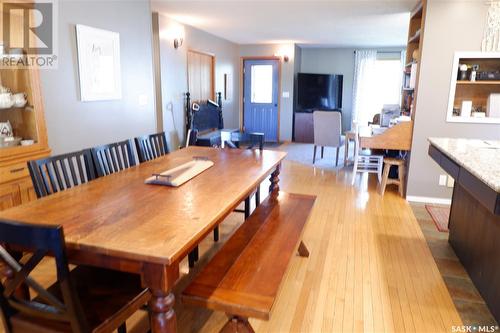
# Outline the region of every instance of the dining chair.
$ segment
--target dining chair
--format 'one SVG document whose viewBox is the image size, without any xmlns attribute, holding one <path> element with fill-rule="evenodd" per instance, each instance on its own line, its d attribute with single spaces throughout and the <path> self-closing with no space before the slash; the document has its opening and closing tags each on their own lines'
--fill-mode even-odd
<svg viewBox="0 0 500 333">
<path fill-rule="evenodd" d="M 141 287 L 140 275 L 83 266 L 78 266 L 70 271 L 67 257 L 63 230 L 62 226 L 27 224 L 4 220 L 0 220 L 0 256 L 6 277 L 0 281 L 0 306 L 7 332 L 76 332 L 80 333 L 95 332 L 111 332 L 117 329 L 119 333 L 126 332 L 125 321 L 151 299 L 149 291 Z M 43 269 L 53 261 L 44 260 L 48 256 L 55 257 L 56 282 L 46 288 L 39 283 L 30 274 L 43 262 Z M 23 252 L 8 252 L 13 248 L 22 250 Z M 35 293 L 30 296 L 30 290 Z"/>
<path fill-rule="evenodd" d="M 139 161 L 141 163 L 152 160 L 165 155 L 169 153 L 165 132 L 141 136 L 134 139 Z"/>
<path fill-rule="evenodd" d="M 354 162 L 352 178 L 352 185 L 354 185 L 357 172 L 358 173 L 376 173 L 378 178 L 379 184 L 382 179 L 382 173 L 384 156 L 382 155 L 370 154 L 372 153 L 361 149 L 359 142 L 359 127 L 356 125 L 354 139 L 355 137 Z"/>
<path fill-rule="evenodd" d="M 28 162 L 28 167 L 35 191 L 38 198 L 39 198 L 74 187 L 95 179 L 95 173 L 90 150 L 89 149 L 50 157 L 37 160 L 32 160 Z"/>
<path fill-rule="evenodd" d="M 340 148 L 344 143 L 345 137 L 341 134 L 342 126 L 341 113 L 334 111 L 315 111 L 313 114 L 314 140 L 313 163 L 314 164 L 316 160 L 316 155 L 317 147 L 321 146 L 321 157 L 323 159 L 324 147 L 332 147 L 336 148 L 336 166 L 338 165 L 339 153 Z"/>
<path fill-rule="evenodd" d="M 92 158 L 96 169 L 97 176 L 100 177 L 108 175 L 128 168 L 136 165 L 136 160 L 134 154 L 132 140 L 126 140 L 119 142 L 98 146 L 91 149 Z"/>
</svg>

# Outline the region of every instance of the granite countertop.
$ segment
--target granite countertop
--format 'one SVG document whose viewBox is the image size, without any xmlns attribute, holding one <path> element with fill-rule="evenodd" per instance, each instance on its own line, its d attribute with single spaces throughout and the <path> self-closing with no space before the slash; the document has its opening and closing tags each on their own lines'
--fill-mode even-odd
<svg viewBox="0 0 500 333">
<path fill-rule="evenodd" d="M 429 142 L 434 146 L 441 151 L 451 159 L 482 181 L 498 193 L 500 193 L 500 141 L 473 139 L 432 138 L 428 138 Z"/>
</svg>

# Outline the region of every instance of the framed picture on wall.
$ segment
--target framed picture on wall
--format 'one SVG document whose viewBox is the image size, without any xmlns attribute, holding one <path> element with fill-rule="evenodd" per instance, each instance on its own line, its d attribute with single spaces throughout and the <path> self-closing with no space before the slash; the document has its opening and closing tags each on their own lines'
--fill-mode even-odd
<svg viewBox="0 0 500 333">
<path fill-rule="evenodd" d="M 81 101 L 88 101 L 114 100 L 122 98 L 121 85 L 120 44 L 119 33 L 95 28 L 83 25 L 76 25 L 76 30 L 80 91 Z"/>
</svg>

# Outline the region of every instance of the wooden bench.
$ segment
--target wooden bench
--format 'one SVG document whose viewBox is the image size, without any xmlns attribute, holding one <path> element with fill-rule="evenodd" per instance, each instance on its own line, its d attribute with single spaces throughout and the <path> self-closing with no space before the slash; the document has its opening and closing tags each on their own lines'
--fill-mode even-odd
<svg viewBox="0 0 500 333">
<path fill-rule="evenodd" d="M 185 304 L 189 304 L 225 312 L 229 317 L 228 323 L 222 328 L 221 332 L 254 332 L 248 321 L 249 317 L 265 320 L 269 320 L 272 308 L 276 300 L 281 283 L 293 254 L 298 250 L 299 255 L 309 257 L 309 252 L 301 240 L 302 232 L 314 204 L 316 197 L 307 195 L 291 194 L 275 191 L 265 200 L 239 228 L 194 280 L 185 290 L 182 295 L 182 299 Z"/>
</svg>

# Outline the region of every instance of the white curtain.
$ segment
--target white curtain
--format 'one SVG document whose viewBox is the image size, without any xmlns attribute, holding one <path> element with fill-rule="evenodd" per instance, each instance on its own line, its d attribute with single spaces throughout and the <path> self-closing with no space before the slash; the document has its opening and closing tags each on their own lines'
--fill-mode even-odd
<svg viewBox="0 0 500 333">
<path fill-rule="evenodd" d="M 352 117 L 353 123 L 360 125 L 366 125 L 371 119 L 375 107 L 373 96 L 375 87 L 377 83 L 376 79 L 376 70 L 377 50 L 356 50 L 355 55 L 355 67 L 353 89 L 353 100 Z"/>
</svg>

